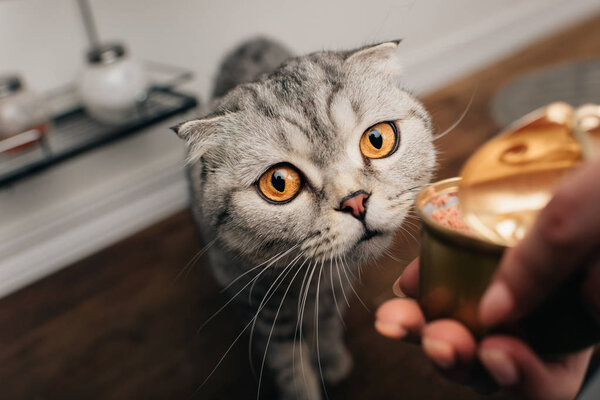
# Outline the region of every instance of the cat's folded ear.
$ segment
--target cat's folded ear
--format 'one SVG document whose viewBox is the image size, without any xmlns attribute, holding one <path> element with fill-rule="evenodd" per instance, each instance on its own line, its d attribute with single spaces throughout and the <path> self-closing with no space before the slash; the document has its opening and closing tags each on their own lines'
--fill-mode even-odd
<svg viewBox="0 0 600 400">
<path fill-rule="evenodd" d="M 401 72 L 401 65 L 397 49 L 401 41 L 400 39 L 362 47 L 350 53 L 350 54 L 346 60 L 346 62 L 369 68 L 375 68 L 375 69 L 390 75 L 399 75 Z"/>
<path fill-rule="evenodd" d="M 188 146 L 189 150 L 188 162 L 193 162 L 201 158 L 216 142 L 215 133 L 219 128 L 224 117 L 220 116 L 209 117 L 206 118 L 186 121 L 170 128 L 180 137 L 185 140 Z"/>
</svg>

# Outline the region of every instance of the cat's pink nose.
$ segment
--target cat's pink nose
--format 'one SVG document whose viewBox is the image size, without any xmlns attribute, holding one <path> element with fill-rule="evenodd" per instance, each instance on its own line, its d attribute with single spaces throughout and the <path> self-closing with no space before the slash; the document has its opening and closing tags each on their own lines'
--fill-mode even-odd
<svg viewBox="0 0 600 400">
<path fill-rule="evenodd" d="M 343 212 L 347 212 L 352 214 L 356 218 L 360 220 L 364 219 L 366 211 L 365 201 L 370 197 L 366 192 L 362 191 L 358 191 L 348 196 L 347 196 L 341 201 L 339 210 Z"/>
</svg>

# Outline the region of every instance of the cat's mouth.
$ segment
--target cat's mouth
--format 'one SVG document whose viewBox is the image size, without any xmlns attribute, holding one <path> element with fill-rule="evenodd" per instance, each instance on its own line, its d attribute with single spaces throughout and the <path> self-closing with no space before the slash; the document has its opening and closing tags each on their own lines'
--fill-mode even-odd
<svg viewBox="0 0 600 400">
<path fill-rule="evenodd" d="M 375 230 L 371 230 L 367 228 L 366 227 L 362 237 L 360 238 L 358 242 L 360 243 L 361 242 L 367 241 L 373 238 L 374 237 L 382 234 L 382 232 Z"/>
</svg>

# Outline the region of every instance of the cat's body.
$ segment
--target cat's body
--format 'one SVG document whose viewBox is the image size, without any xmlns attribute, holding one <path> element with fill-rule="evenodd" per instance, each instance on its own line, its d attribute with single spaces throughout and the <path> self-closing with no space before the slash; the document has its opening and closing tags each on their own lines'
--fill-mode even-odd
<svg viewBox="0 0 600 400">
<path fill-rule="evenodd" d="M 282 399 L 320 399 L 322 378 L 327 383 L 335 383 L 345 377 L 351 368 L 351 359 L 343 343 L 341 318 L 354 274 L 361 262 L 378 255 L 388 246 L 411 206 L 416 188 L 428 183 L 435 163 L 430 120 L 422 105 L 400 87 L 395 51 L 397 41 L 348 52 L 323 52 L 293 59 L 280 45 L 261 39 L 245 43 L 225 60 L 215 88 L 216 99 L 210 114 L 202 119 L 181 124 L 176 130 L 188 143 L 192 205 L 196 221 L 210 247 L 210 262 L 215 276 L 242 311 L 248 329 L 252 329 L 255 348 L 273 375 Z M 396 141 L 392 150 L 380 158 L 366 157 L 385 147 L 393 135 Z"/>
</svg>

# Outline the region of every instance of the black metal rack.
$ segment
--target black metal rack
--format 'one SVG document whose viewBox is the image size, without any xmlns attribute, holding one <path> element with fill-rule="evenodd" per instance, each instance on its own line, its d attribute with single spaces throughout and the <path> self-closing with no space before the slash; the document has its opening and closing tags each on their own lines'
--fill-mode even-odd
<svg viewBox="0 0 600 400">
<path fill-rule="evenodd" d="M 39 171 L 89 150 L 131 135 L 150 125 L 197 106 L 196 97 L 174 91 L 171 86 L 152 87 L 146 101 L 138 107 L 137 111 L 127 123 L 117 126 L 103 124 L 89 117 L 80 105 L 70 110 L 57 115 L 53 120 L 50 131 L 47 135 L 43 135 L 37 144 L 32 145 L 25 149 L 5 152 L 0 155 L 0 187 L 10 184 L 17 180 Z"/>
</svg>

